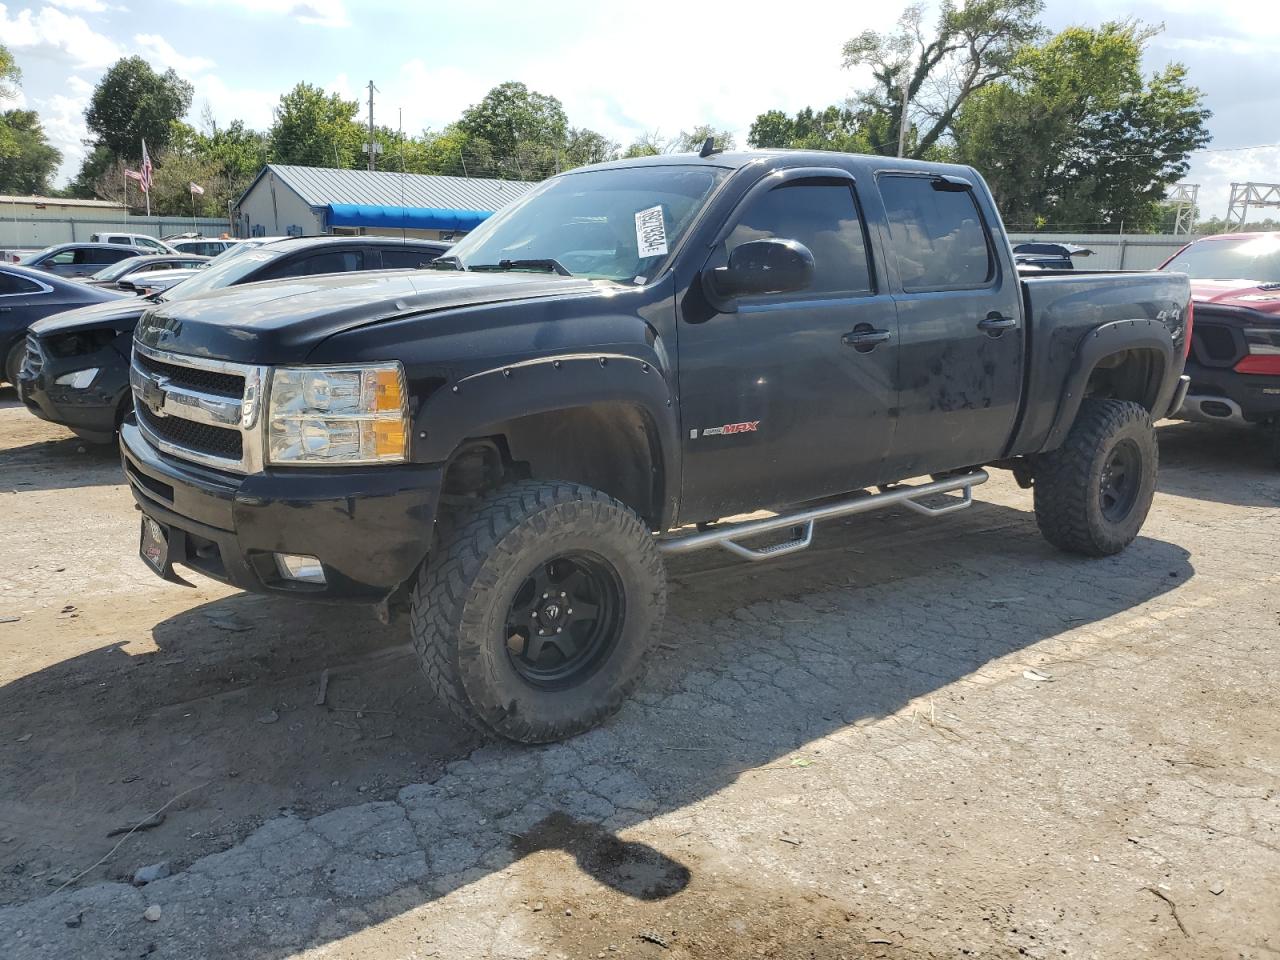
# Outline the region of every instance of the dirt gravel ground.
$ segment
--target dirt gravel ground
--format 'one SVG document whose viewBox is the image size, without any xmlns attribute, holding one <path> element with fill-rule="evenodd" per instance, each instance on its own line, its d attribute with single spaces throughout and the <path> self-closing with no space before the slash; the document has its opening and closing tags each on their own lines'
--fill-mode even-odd
<svg viewBox="0 0 1280 960">
<path fill-rule="evenodd" d="M 1178 423 L 1161 426 L 1161 492 L 1140 541 L 1118 558 L 1088 562 L 1058 555 L 1037 536 L 1028 493 L 997 472 L 974 509 L 937 521 L 892 511 L 825 525 L 810 551 L 757 567 L 715 552 L 673 562 L 671 611 L 661 647 L 642 693 L 608 726 L 568 743 L 530 750 L 484 741 L 446 721 L 419 679 L 402 626 L 382 627 L 366 611 L 304 606 L 240 594 L 195 576 L 189 589 L 154 579 L 136 558 L 137 518 L 115 459 L 30 416 L 0 393 L 0 958 L 64 958 L 801 957 L 1267 958 L 1280 954 L 1280 479 L 1252 437 Z M 174 875 L 137 888 L 129 882 L 138 868 L 165 861 Z M 115 836 L 163 807 L 157 826 Z"/>
</svg>

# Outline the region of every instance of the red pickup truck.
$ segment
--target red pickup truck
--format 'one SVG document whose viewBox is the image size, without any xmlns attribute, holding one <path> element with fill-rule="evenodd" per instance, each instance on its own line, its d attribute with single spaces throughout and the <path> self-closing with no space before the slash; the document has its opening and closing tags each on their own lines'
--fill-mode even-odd
<svg viewBox="0 0 1280 960">
<path fill-rule="evenodd" d="M 1238 233 L 1206 237 L 1187 245 L 1159 268 L 1189 275 L 1196 314 L 1191 349 L 1185 368 L 1192 382 L 1182 407 L 1172 416 L 1187 420 L 1257 426 L 1264 430 L 1276 460 L 1280 465 L 1280 232 Z"/>
</svg>

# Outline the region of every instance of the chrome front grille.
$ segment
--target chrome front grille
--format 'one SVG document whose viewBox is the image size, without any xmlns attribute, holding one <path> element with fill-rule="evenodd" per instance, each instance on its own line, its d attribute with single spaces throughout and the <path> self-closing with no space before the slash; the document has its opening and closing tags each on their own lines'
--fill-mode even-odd
<svg viewBox="0 0 1280 960">
<path fill-rule="evenodd" d="M 214 468 L 241 474 L 260 472 L 264 460 L 264 428 L 261 407 L 270 368 L 177 354 L 148 347 L 134 341 L 130 377 L 138 426 L 150 443 L 165 454 Z"/>
</svg>

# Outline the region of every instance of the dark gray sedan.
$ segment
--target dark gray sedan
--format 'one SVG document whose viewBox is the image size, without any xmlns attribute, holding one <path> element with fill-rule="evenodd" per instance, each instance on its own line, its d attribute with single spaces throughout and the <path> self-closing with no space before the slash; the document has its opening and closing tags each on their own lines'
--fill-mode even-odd
<svg viewBox="0 0 1280 960">
<path fill-rule="evenodd" d="M 15 386 L 25 349 L 25 338 L 29 325 L 44 317 L 94 303 L 127 298 L 126 294 L 94 287 L 75 281 L 67 280 L 18 265 L 0 264 L 0 359 L 3 363 L 0 374 L 4 381 Z"/>
<path fill-rule="evenodd" d="M 20 264 L 46 273 L 69 278 L 87 277 L 123 259 L 137 257 L 147 252 L 135 247 L 102 243 L 66 243 L 53 246 L 22 258 Z"/>
</svg>

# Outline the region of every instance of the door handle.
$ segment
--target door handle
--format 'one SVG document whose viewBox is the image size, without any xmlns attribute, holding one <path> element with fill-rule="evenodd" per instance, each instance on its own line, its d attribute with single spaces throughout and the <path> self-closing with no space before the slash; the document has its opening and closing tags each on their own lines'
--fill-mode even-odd
<svg viewBox="0 0 1280 960">
<path fill-rule="evenodd" d="M 854 347 L 858 352 L 869 352 L 880 344 L 887 342 L 893 337 L 889 330 L 874 329 L 870 324 L 859 324 L 854 330 L 842 336 L 841 342 L 845 345 Z"/>
<path fill-rule="evenodd" d="M 1017 319 L 1010 317 L 1006 317 L 996 312 L 992 312 L 977 324 L 978 328 L 985 332 L 998 334 L 1017 325 Z"/>
</svg>

